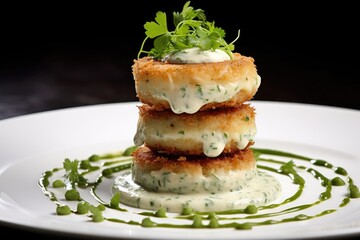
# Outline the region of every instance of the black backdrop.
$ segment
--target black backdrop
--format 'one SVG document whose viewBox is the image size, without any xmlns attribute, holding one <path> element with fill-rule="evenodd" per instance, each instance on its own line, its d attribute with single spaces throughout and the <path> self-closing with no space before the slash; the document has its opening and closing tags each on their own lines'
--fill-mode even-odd
<svg viewBox="0 0 360 240">
<path fill-rule="evenodd" d="M 125 1 L 85 3 L 79 4 L 58 2 L 50 4 L 3 6 L 1 19 L 0 92 L 0 117 L 4 118 L 27 113 L 74 106 L 136 100 L 131 70 L 132 61 L 136 57 L 145 36 L 143 26 L 146 21 L 153 21 L 157 11 L 165 11 L 170 21 L 173 11 L 181 11 L 185 1 Z M 235 50 L 241 54 L 254 57 L 259 73 L 262 78 L 262 84 L 254 99 L 272 101 L 285 101 L 328 105 L 359 109 L 360 104 L 358 76 L 358 58 L 357 15 L 355 6 L 344 1 L 324 4 L 303 1 L 297 3 L 292 1 L 287 3 L 248 1 L 208 1 L 192 0 L 191 6 L 204 9 L 209 20 L 215 21 L 216 25 L 226 30 L 226 41 L 232 41 L 240 30 L 240 37 L 235 44 Z"/>
</svg>

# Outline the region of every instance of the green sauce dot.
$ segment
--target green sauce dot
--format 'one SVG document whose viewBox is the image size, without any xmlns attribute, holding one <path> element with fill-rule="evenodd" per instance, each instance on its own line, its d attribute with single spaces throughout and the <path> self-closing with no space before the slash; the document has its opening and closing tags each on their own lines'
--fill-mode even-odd
<svg viewBox="0 0 360 240">
<path fill-rule="evenodd" d="M 331 197 L 331 192 L 324 192 L 320 194 L 320 200 L 324 201 L 330 199 Z"/>
<path fill-rule="evenodd" d="M 345 169 L 341 167 L 337 167 L 335 171 L 335 173 L 345 176 L 347 176 L 348 175 L 346 170 Z"/>
<path fill-rule="evenodd" d="M 309 216 L 308 216 L 304 214 L 300 214 L 294 217 L 294 219 L 295 221 L 299 221 L 309 219 Z"/>
<path fill-rule="evenodd" d="M 82 160 L 80 163 L 80 169 L 89 169 L 91 167 L 90 160 Z"/>
<path fill-rule="evenodd" d="M 248 214 L 254 214 L 258 212 L 258 208 L 254 205 L 249 205 L 245 208 L 244 212 Z"/>
<path fill-rule="evenodd" d="M 182 209 L 181 215 L 189 215 L 193 213 L 193 211 L 190 207 L 186 206 Z"/>
<path fill-rule="evenodd" d="M 131 146 L 133 147 L 129 147 L 124 151 L 123 156 L 131 156 L 131 154 L 139 147 L 135 146 Z"/>
<path fill-rule="evenodd" d="M 209 227 L 212 228 L 218 228 L 219 226 L 218 219 L 212 218 L 211 220 L 210 218 Z"/>
<path fill-rule="evenodd" d="M 106 168 L 108 169 L 104 169 L 102 172 L 102 175 L 106 177 L 109 177 L 113 172 L 111 168 Z"/>
<path fill-rule="evenodd" d="M 217 213 L 211 212 L 209 213 L 207 218 L 210 219 L 218 219 L 218 216 L 215 214 Z"/>
<path fill-rule="evenodd" d="M 104 220 L 104 216 L 103 218 L 102 214 L 101 210 L 102 211 L 100 206 L 104 206 L 100 204 L 100 205 L 96 207 L 97 206 L 89 205 L 89 209 L 92 214 L 92 221 L 95 222 L 100 222 Z"/>
<path fill-rule="evenodd" d="M 359 189 L 355 184 L 354 186 L 353 184 L 349 186 L 350 198 L 360 198 L 360 193 Z"/>
<path fill-rule="evenodd" d="M 197 228 L 201 228 L 203 226 L 202 223 L 202 217 L 199 215 L 194 215 L 193 220 L 192 227 Z"/>
<path fill-rule="evenodd" d="M 149 219 L 151 218 L 144 218 L 141 223 L 141 226 L 144 227 L 155 227 L 156 225 L 157 224 Z"/>
<path fill-rule="evenodd" d="M 53 172 L 51 171 L 46 171 L 44 174 L 45 178 L 46 176 L 47 178 L 52 176 L 53 174 Z"/>
<path fill-rule="evenodd" d="M 305 184 L 305 180 L 300 176 L 299 175 L 295 175 L 293 180 L 294 184 L 300 185 L 304 185 Z"/>
<path fill-rule="evenodd" d="M 100 160 L 102 158 L 98 155 L 95 154 L 91 156 L 87 159 L 92 162 Z"/>
<path fill-rule="evenodd" d="M 89 212 L 89 203 L 85 202 L 79 202 L 77 206 L 77 209 L 76 213 L 79 214 L 85 214 Z"/>
<path fill-rule="evenodd" d="M 331 180 L 331 184 L 334 186 L 341 186 L 345 185 L 345 181 L 343 180 L 339 177 L 336 177 Z"/>
<path fill-rule="evenodd" d="M 49 186 L 49 182 L 48 178 L 43 178 L 42 181 L 42 183 L 44 187 L 48 187 Z"/>
<path fill-rule="evenodd" d="M 100 211 L 104 211 L 106 208 L 103 204 L 99 204 L 97 207 Z"/>
<path fill-rule="evenodd" d="M 79 181 L 78 183 L 78 187 L 82 188 L 86 188 L 88 185 L 87 181 L 86 180 L 84 181 Z"/>
<path fill-rule="evenodd" d="M 71 214 L 71 210 L 69 206 L 65 205 L 61 205 L 63 206 L 57 206 L 56 211 L 57 214 L 60 215 L 67 215 Z"/>
<path fill-rule="evenodd" d="M 95 222 L 102 222 L 104 219 L 103 214 L 102 216 L 101 212 L 97 213 L 92 215 L 92 221 Z"/>
<path fill-rule="evenodd" d="M 65 193 L 65 196 L 66 200 L 73 201 L 80 200 L 80 193 L 75 189 L 69 189 L 71 190 L 67 190 Z"/>
<path fill-rule="evenodd" d="M 253 225 L 250 223 L 241 223 L 243 224 L 238 224 L 235 229 L 242 230 L 251 230 Z"/>
<path fill-rule="evenodd" d="M 55 180 L 52 184 L 52 185 L 54 188 L 58 188 L 65 187 L 65 184 L 62 180 L 59 179 Z"/>
<path fill-rule="evenodd" d="M 156 211 L 155 216 L 158 217 L 162 217 L 162 218 L 166 217 L 166 213 L 165 209 L 161 208 L 160 209 Z"/>
</svg>

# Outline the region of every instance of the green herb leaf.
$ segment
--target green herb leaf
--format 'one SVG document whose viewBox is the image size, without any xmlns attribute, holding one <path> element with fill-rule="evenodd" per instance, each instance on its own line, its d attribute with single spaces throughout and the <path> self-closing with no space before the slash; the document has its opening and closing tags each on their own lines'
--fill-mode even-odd
<svg viewBox="0 0 360 240">
<path fill-rule="evenodd" d="M 145 23 L 144 27 L 147 31 L 144 33 L 151 38 L 154 38 L 164 34 L 168 32 L 167 25 L 166 13 L 162 12 L 157 12 L 155 19 L 156 22 L 149 22 Z"/>
<path fill-rule="evenodd" d="M 224 39 L 225 37 L 225 32 L 221 27 L 216 27 L 214 22 L 207 21 L 205 13 L 202 9 L 195 9 L 190 5 L 190 1 L 186 1 L 181 12 L 173 12 L 173 19 L 174 29 L 170 30 L 168 29 L 166 13 L 160 11 L 156 13 L 155 21 L 147 22 L 144 25 L 146 36 L 141 46 L 141 48 L 138 54 L 139 59 L 141 54 L 146 54 L 157 60 L 161 59 L 171 52 L 178 51 L 190 48 L 199 48 L 202 50 L 213 50 L 220 49 L 224 51 L 233 59 L 234 42 L 236 41 L 239 36 L 232 42 L 228 44 Z M 145 43 L 149 39 L 153 39 L 153 48 L 149 51 L 144 50 Z"/>
<path fill-rule="evenodd" d="M 85 186 L 87 182 L 87 179 L 82 176 L 78 171 L 78 169 L 79 161 L 77 160 L 72 161 L 69 159 L 65 159 L 63 163 L 63 166 L 66 171 L 65 178 L 70 182 L 72 186 L 75 186 L 77 184 L 81 186 Z"/>
<path fill-rule="evenodd" d="M 110 202 L 110 206 L 113 208 L 117 208 L 119 207 L 120 199 L 120 194 L 119 192 L 115 194 L 114 194 L 111 199 Z"/>
</svg>

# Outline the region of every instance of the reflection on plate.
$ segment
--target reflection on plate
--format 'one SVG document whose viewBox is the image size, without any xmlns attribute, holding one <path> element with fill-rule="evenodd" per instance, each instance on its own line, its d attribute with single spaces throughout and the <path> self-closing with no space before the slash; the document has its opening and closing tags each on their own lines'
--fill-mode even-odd
<svg viewBox="0 0 360 240">
<path fill-rule="evenodd" d="M 41 191 L 37 182 L 43 171 L 62 166 L 63 159 L 84 159 L 95 153 L 103 153 L 116 152 L 132 145 L 132 139 L 135 132 L 138 113 L 136 106 L 136 102 L 74 108 L 29 115 L 0 121 L 0 221 L 41 230 L 46 230 L 92 236 L 143 239 L 275 239 L 307 238 L 331 236 L 342 236 L 360 233 L 360 206 L 357 199 L 335 212 L 321 217 L 299 222 L 293 222 L 269 226 L 259 226 L 247 231 L 240 231 L 233 228 L 217 229 L 192 229 L 152 228 L 109 222 L 94 223 L 85 217 L 80 215 L 60 216 L 55 215 L 55 206 Z M 357 150 L 357 138 L 359 134 L 360 111 L 305 104 L 252 101 L 257 113 L 257 132 L 255 147 L 281 150 L 328 161 L 335 166 L 340 166 L 346 169 L 355 183 L 360 183 L 360 176 L 356 173 L 360 166 L 360 155 Z M 319 208 L 311 208 L 306 214 L 315 214 L 321 210 L 337 208 L 345 194 L 335 189 L 330 200 L 319 204 Z M 306 204 L 318 197 L 318 184 L 307 184 L 303 195 L 297 204 Z M 144 217 L 131 213 L 141 211 L 135 208 L 128 208 L 132 211 L 124 212 L 122 218 L 126 220 L 140 221 Z M 100 189 L 100 194 L 111 195 L 107 191 L 111 186 L 111 180 Z"/>
</svg>

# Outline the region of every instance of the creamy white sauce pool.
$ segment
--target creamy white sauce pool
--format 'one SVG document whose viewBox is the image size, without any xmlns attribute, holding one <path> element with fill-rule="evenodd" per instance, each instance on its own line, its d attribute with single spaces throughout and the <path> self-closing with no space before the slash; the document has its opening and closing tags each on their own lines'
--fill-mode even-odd
<svg viewBox="0 0 360 240">
<path fill-rule="evenodd" d="M 163 61 L 166 61 L 170 63 L 178 63 L 176 64 L 183 63 L 185 64 L 194 63 L 219 62 L 225 61 L 231 59 L 229 55 L 224 51 L 219 49 L 213 50 L 202 50 L 198 48 L 189 48 L 191 49 L 186 49 L 170 53 L 164 57 Z"/>
<path fill-rule="evenodd" d="M 246 208 L 249 205 L 261 206 L 270 203 L 278 197 L 281 191 L 281 185 L 277 179 L 271 175 L 263 172 L 258 172 L 249 182 L 247 186 L 238 191 L 214 193 L 200 193 L 188 194 L 166 193 L 152 192 L 146 190 L 132 181 L 131 171 L 125 171 L 116 178 L 112 190 L 114 194 L 120 192 L 121 198 L 121 202 L 126 205 L 138 208 L 151 210 L 155 211 L 163 207 L 168 212 L 174 212 L 178 213 L 182 211 L 183 207 L 187 206 L 191 207 L 194 211 L 200 211 L 204 212 L 209 211 L 221 211 Z"/>
</svg>

